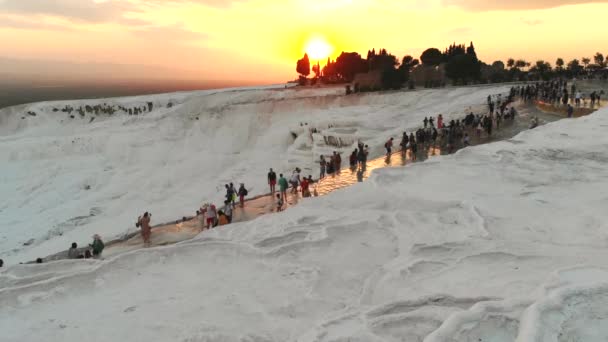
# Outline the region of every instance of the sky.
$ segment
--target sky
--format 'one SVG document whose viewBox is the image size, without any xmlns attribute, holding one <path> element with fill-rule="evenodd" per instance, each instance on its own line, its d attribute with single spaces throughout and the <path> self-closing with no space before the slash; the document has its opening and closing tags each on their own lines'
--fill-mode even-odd
<svg viewBox="0 0 608 342">
<path fill-rule="evenodd" d="M 80 77 L 129 77 L 228 80 L 267 83 L 282 82 L 296 78 L 296 60 L 302 56 L 311 38 L 324 40 L 332 47 L 331 57 L 335 58 L 341 51 L 354 51 L 364 54 L 371 48 L 385 48 L 400 58 L 407 54 L 417 57 L 428 47 L 444 48 L 452 42 L 463 43 L 474 41 L 479 58 L 489 63 L 511 57 L 535 61 L 543 58 L 553 64 L 558 56 L 568 60 L 592 55 L 596 52 L 608 53 L 606 15 L 608 11 L 608 1 L 510 0 L 204 0 L 0 0 L 0 72 L 11 68 L 16 72 L 76 74 Z"/>
</svg>

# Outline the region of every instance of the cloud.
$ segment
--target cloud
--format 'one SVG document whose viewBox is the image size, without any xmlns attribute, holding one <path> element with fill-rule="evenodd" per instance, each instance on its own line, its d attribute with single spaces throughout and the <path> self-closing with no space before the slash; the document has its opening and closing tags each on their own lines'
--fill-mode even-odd
<svg viewBox="0 0 608 342">
<path fill-rule="evenodd" d="M 178 41 L 188 41 L 206 39 L 207 35 L 203 33 L 196 32 L 188 30 L 179 25 L 173 25 L 171 26 L 147 26 L 135 28 L 131 30 L 131 33 L 143 38 L 158 41 L 169 41 L 173 42 Z"/>
<path fill-rule="evenodd" d="M 454 5 L 468 10 L 477 11 L 506 10 L 521 10 L 544 9 L 570 5 L 594 3 L 608 3 L 608 0 L 538 0 L 534 1 L 526 0 L 513 0 L 509 1 L 501 0 L 443 0 L 443 5 Z"/>
<path fill-rule="evenodd" d="M 28 18 L 32 16 L 49 16 L 67 19 L 74 22 L 97 23 L 114 22 L 129 25 L 132 20 L 125 17 L 126 14 L 141 13 L 151 6 L 161 7 L 169 5 L 184 4 L 198 4 L 212 7 L 223 8 L 227 8 L 238 2 L 244 3 L 250 0 L 0 0 L 0 13 L 18 15 Z"/>
<path fill-rule="evenodd" d="M 20 18 L 18 19 L 7 17 L 0 17 L 0 28 L 22 29 L 27 30 L 69 30 L 66 26 L 54 24 L 46 23 L 38 21 L 33 21 L 25 20 Z"/>
<path fill-rule="evenodd" d="M 4 0 L 0 2 L 0 12 L 22 15 L 26 17 L 33 15 L 44 15 L 64 18 L 76 21 L 97 23 L 101 22 L 116 21 L 120 20 L 125 12 L 137 10 L 132 3 L 124 1 L 114 0 L 103 1 L 105 2 L 90 0 Z"/>
</svg>

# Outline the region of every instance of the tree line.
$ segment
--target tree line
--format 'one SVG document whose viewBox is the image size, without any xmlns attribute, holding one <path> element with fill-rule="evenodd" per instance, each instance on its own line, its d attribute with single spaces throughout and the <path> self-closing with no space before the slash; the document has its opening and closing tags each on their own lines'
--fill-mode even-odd
<svg viewBox="0 0 608 342">
<path fill-rule="evenodd" d="M 296 70 L 300 76 L 300 83 L 305 85 L 311 72 L 315 74 L 312 80 L 313 84 L 319 81 L 326 83 L 351 83 L 357 74 L 375 71 L 381 75 L 382 89 L 399 89 L 408 83 L 411 73 L 416 67 L 438 70 L 441 65 L 446 76 L 454 85 L 477 83 L 491 83 L 525 80 L 546 80 L 556 77 L 573 77 L 593 75 L 606 68 L 607 61 L 602 53 L 597 52 L 592 58 L 573 59 L 567 63 L 561 58 L 557 58 L 554 68 L 550 63 L 543 60 L 538 60 L 533 64 L 523 59 L 509 58 L 506 63 L 499 60 L 491 64 L 487 64 L 478 59 L 473 42 L 467 46 L 460 44 L 452 44 L 442 51 L 436 48 L 430 48 L 424 51 L 418 59 L 408 55 L 400 59 L 385 49 L 377 50 L 373 49 L 368 51 L 366 58 L 355 52 L 343 52 L 334 60 L 328 59 L 325 65 L 321 68 L 320 63 L 311 66 L 308 54 L 304 55 L 302 59 L 298 60 Z M 427 86 L 440 86 L 440 84 L 428 84 Z M 607 73 L 601 76 L 605 78 Z M 409 86 L 413 87 L 412 81 Z"/>
</svg>

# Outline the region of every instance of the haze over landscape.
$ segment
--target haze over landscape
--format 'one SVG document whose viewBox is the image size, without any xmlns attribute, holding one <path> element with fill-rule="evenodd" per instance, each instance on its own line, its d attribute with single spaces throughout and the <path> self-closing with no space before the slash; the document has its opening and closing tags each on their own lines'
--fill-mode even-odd
<svg viewBox="0 0 608 342">
<path fill-rule="evenodd" d="M 558 57 L 569 59 L 592 54 L 602 49 L 608 28 L 601 24 L 608 9 L 607 1 L 523 1 L 409 0 L 401 1 L 379 0 L 261 0 L 239 1 L 190 0 L 170 1 L 146 0 L 57 0 L 53 1 L 25 0 L 1 0 L 0 5 L 0 40 L 3 46 L 0 57 L 13 59 L 11 63 L 0 59 L 0 73 L 26 74 L 32 77 L 50 75 L 91 80 L 108 79 L 131 79 L 216 80 L 269 84 L 293 79 L 293 61 L 304 52 L 307 41 L 316 36 L 323 36 L 332 46 L 331 57 L 335 58 L 342 51 L 364 52 L 373 47 L 383 47 L 398 55 L 410 54 L 418 57 L 427 47 L 442 47 L 453 42 L 475 42 L 481 49 L 479 58 L 488 62 L 516 57 L 534 61 L 540 59 L 553 61 Z M 588 23 L 599 23 L 593 29 Z"/>
</svg>

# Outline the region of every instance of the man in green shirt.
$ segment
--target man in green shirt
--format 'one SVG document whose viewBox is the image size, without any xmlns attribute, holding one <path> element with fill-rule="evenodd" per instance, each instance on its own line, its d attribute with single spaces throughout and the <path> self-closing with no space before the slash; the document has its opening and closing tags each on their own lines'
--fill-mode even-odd
<svg viewBox="0 0 608 342">
<path fill-rule="evenodd" d="M 280 174 L 280 177 L 278 182 L 279 184 L 281 195 L 283 201 L 286 201 L 286 195 L 288 187 L 288 182 L 286 178 L 284 178 L 283 174 Z"/>
</svg>

